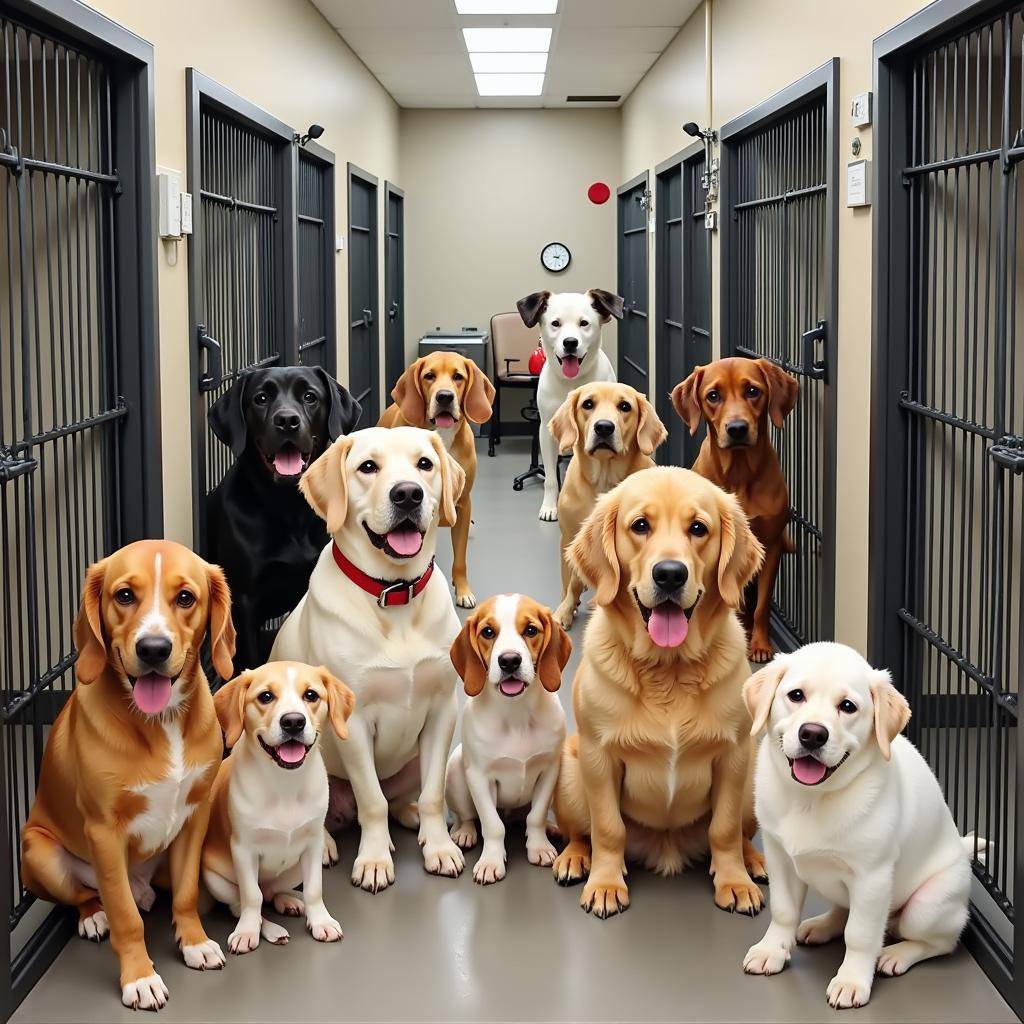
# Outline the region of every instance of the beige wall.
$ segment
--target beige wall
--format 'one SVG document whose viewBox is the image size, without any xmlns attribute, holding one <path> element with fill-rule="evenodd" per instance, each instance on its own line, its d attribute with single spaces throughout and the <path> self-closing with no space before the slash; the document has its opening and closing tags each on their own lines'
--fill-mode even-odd
<svg viewBox="0 0 1024 1024">
<path fill-rule="evenodd" d="M 620 164 L 618 109 L 537 110 L 403 110 L 401 116 L 401 176 L 406 192 L 406 311 L 407 351 L 412 356 L 418 336 L 434 327 L 486 326 L 493 313 L 514 310 L 517 299 L 537 289 L 584 290 L 589 287 L 616 288 L 614 199 L 598 207 L 588 202 L 587 185 L 599 179 L 609 184 L 614 195 Z M 572 255 L 570 268 L 561 274 L 551 274 L 540 266 L 540 250 L 548 241 L 564 241 Z M 615 324 L 605 330 L 605 342 L 614 359 Z"/>
<path fill-rule="evenodd" d="M 345 165 L 347 160 L 398 184 L 398 107 L 310 2 L 303 0 L 185 0 L 92 0 L 93 7 L 155 45 L 156 154 L 158 166 L 186 172 L 185 68 L 194 67 L 299 130 L 316 121 L 327 129 L 320 142 L 335 153 L 337 230 L 346 232 L 347 216 Z M 186 244 L 162 242 L 158 258 L 165 525 L 166 536 L 185 542 L 191 540 L 191 448 L 183 441 L 190 419 L 192 390 L 189 366 Z M 347 334 L 344 328 L 347 293 L 347 249 L 336 258 L 339 379 L 347 379 Z"/>
</svg>

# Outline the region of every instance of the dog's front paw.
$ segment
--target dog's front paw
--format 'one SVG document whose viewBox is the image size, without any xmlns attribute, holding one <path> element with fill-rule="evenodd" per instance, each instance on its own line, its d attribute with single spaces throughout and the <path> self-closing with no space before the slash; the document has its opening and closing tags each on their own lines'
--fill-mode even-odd
<svg viewBox="0 0 1024 1024">
<path fill-rule="evenodd" d="M 475 882 L 482 885 L 492 884 L 504 878 L 506 874 L 506 861 L 503 849 L 496 852 L 486 849 L 487 844 L 485 842 L 485 849 L 473 867 L 473 877 Z"/>
<path fill-rule="evenodd" d="M 284 945 L 288 944 L 290 937 L 288 930 L 275 922 L 264 919 L 261 925 L 261 935 L 264 940 L 274 945 Z"/>
<path fill-rule="evenodd" d="M 749 879 L 731 879 L 716 875 L 714 880 L 715 904 L 721 909 L 730 913 L 741 913 L 752 917 L 760 913 L 764 905 L 764 897 L 759 887 Z"/>
<path fill-rule="evenodd" d="M 197 970 L 218 970 L 223 967 L 226 961 L 223 953 L 218 943 L 210 938 L 204 942 L 192 945 L 186 945 L 182 947 L 183 958 L 188 967 Z"/>
<path fill-rule="evenodd" d="M 768 875 L 766 862 L 762 853 L 745 838 L 743 848 L 744 867 L 754 882 L 768 882 Z"/>
<path fill-rule="evenodd" d="M 393 860 L 387 845 L 383 845 L 383 849 L 371 847 L 364 852 L 362 845 L 353 866 L 351 878 L 352 884 L 372 893 L 380 892 L 394 882 L 395 876 Z"/>
<path fill-rule="evenodd" d="M 228 937 L 228 947 L 231 954 L 240 955 L 253 951 L 258 947 L 260 940 L 260 927 L 258 923 L 255 927 L 248 926 L 242 927 L 240 923 Z"/>
<path fill-rule="evenodd" d="M 841 967 L 840 972 L 830 981 L 826 994 L 829 1005 L 836 1009 L 855 1008 L 866 1005 L 870 998 L 873 979 L 869 974 L 866 978 L 850 974 L 844 974 Z"/>
<path fill-rule="evenodd" d="M 322 857 L 322 866 L 326 869 L 333 867 L 339 862 L 340 858 L 337 842 L 331 834 L 325 830 L 324 837 L 324 845 Z"/>
<path fill-rule="evenodd" d="M 553 844 L 545 836 L 540 839 L 527 841 L 527 854 L 529 863 L 540 866 L 549 866 L 553 864 L 557 856 L 557 851 Z"/>
<path fill-rule="evenodd" d="M 580 905 L 586 911 L 601 919 L 605 919 L 628 909 L 630 903 L 627 885 L 621 878 L 602 881 L 590 877 L 585 885 L 581 896 Z"/>
<path fill-rule="evenodd" d="M 561 603 L 556 610 L 554 614 L 555 619 L 563 629 L 567 631 L 571 629 L 575 616 L 576 607 L 568 600 Z"/>
<path fill-rule="evenodd" d="M 476 607 L 476 599 L 474 594 L 468 590 L 461 590 L 456 589 L 456 605 L 461 608 L 470 609 Z"/>
<path fill-rule="evenodd" d="M 766 663 L 772 660 L 774 653 L 770 638 L 756 629 L 752 632 L 748 648 L 748 661 L 755 663 Z"/>
<path fill-rule="evenodd" d="M 122 985 L 122 1004 L 134 1010 L 142 1009 L 152 1011 L 157 1011 L 167 1004 L 169 996 L 168 988 L 159 975 L 155 973 Z"/>
<path fill-rule="evenodd" d="M 478 834 L 475 821 L 469 819 L 459 822 L 452 826 L 450 833 L 452 840 L 462 849 L 469 849 L 475 846 L 478 840 Z"/>
<path fill-rule="evenodd" d="M 80 918 L 78 925 L 78 936 L 90 941 L 101 942 L 109 935 L 109 925 L 106 913 L 101 909 L 90 915 Z"/>
<path fill-rule="evenodd" d="M 303 915 L 305 908 L 304 901 L 296 893 L 289 892 L 275 894 L 273 898 L 273 905 L 276 911 L 285 916 L 299 917 Z"/>
<path fill-rule="evenodd" d="M 556 857 L 552 866 L 554 875 L 558 884 L 562 886 L 573 886 L 583 881 L 588 877 L 591 866 L 591 856 L 589 847 L 585 844 L 577 842 L 570 842 L 562 852 Z"/>
<path fill-rule="evenodd" d="M 538 515 L 539 521 L 550 522 L 554 522 L 558 520 L 557 503 L 549 503 L 545 501 L 540 510 Z"/>
<path fill-rule="evenodd" d="M 444 839 L 434 842 L 429 840 L 423 841 L 423 856 L 425 869 L 428 873 L 453 878 L 457 877 L 462 871 L 465 865 L 465 859 L 462 849 L 444 832 Z"/>
<path fill-rule="evenodd" d="M 341 940 L 344 936 L 340 925 L 334 918 L 328 917 L 327 918 L 315 921 L 307 920 L 307 927 L 314 939 L 320 942 L 336 942 Z"/>
<path fill-rule="evenodd" d="M 743 961 L 743 969 L 745 973 L 756 975 L 773 975 L 782 971 L 790 959 L 791 951 L 780 943 L 773 943 L 762 941 L 750 947 Z"/>
</svg>

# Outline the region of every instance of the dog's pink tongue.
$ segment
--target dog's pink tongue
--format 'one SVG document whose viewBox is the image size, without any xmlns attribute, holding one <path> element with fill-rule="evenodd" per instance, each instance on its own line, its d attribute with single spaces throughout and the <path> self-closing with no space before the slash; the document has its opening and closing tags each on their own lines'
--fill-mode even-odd
<svg viewBox="0 0 1024 1024">
<path fill-rule="evenodd" d="M 499 688 L 504 695 L 512 697 L 519 695 L 525 688 L 525 683 L 519 679 L 509 678 L 511 679 L 502 680 L 499 684 Z"/>
<path fill-rule="evenodd" d="M 570 379 L 577 378 L 580 367 L 579 359 L 574 356 L 564 356 L 561 366 L 564 376 Z"/>
<path fill-rule="evenodd" d="M 273 461 L 276 472 L 282 476 L 294 476 L 300 474 L 302 469 L 302 458 L 300 453 L 296 450 L 278 452 Z"/>
<path fill-rule="evenodd" d="M 807 756 L 795 759 L 793 763 L 793 773 L 798 782 L 805 785 L 815 785 L 821 782 L 827 771 L 827 766 L 815 758 Z"/>
<path fill-rule="evenodd" d="M 679 606 L 667 601 L 653 608 L 647 625 L 649 634 L 653 642 L 658 646 L 664 648 L 672 648 L 677 647 L 685 641 L 688 633 L 688 621 L 684 612 Z"/>
<path fill-rule="evenodd" d="M 388 544 L 398 555 L 407 557 L 416 555 L 421 549 L 423 540 L 422 536 L 417 530 L 410 528 L 392 530 L 386 536 Z"/>
<path fill-rule="evenodd" d="M 295 764 L 299 763 L 304 759 L 306 752 L 305 746 L 300 742 L 296 740 L 289 740 L 277 747 L 277 753 L 279 758 L 287 764 Z"/>
<path fill-rule="evenodd" d="M 151 673 L 137 678 L 133 687 L 132 698 L 139 710 L 146 714 L 158 714 L 164 710 L 170 702 L 172 689 L 172 680 L 167 676 Z"/>
<path fill-rule="evenodd" d="M 449 428 L 453 426 L 455 422 L 454 418 L 451 414 L 439 413 L 434 420 L 436 426 L 440 428 Z"/>
</svg>

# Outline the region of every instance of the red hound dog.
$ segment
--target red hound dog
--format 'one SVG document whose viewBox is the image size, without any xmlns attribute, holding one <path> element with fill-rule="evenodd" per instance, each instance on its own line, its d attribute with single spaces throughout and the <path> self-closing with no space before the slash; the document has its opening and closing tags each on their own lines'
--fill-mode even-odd
<svg viewBox="0 0 1024 1024">
<path fill-rule="evenodd" d="M 99 941 L 108 934 L 119 961 L 123 1004 L 132 1008 L 159 1010 L 169 995 L 147 952 L 140 909 L 148 910 L 154 901 L 151 879 L 166 864 L 176 936 L 187 966 L 200 970 L 221 967 L 225 960 L 218 944 L 207 937 L 196 910 L 201 850 L 210 814 L 209 793 L 222 757 L 222 738 L 213 700 L 200 663 L 200 645 L 208 632 L 217 673 L 230 679 L 235 645 L 228 587 L 222 572 L 177 543 L 140 540 L 90 567 L 75 628 L 77 686 L 54 724 L 44 753 L 37 796 L 22 833 L 22 868 L 24 885 L 40 898 L 79 908 L 79 935 Z"/>
</svg>

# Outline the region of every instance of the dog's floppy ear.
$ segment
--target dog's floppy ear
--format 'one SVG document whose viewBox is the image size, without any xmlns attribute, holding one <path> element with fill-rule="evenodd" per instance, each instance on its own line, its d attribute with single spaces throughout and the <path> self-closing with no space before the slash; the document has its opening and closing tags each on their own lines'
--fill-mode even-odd
<svg viewBox="0 0 1024 1024">
<path fill-rule="evenodd" d="M 430 440 L 435 452 L 441 473 L 442 487 L 440 517 L 440 526 L 445 527 L 454 526 L 457 518 L 457 503 L 462 494 L 466 478 L 465 472 L 459 463 L 449 455 L 441 439 L 435 432 L 430 431 Z"/>
<path fill-rule="evenodd" d="M 343 740 L 348 738 L 347 723 L 355 704 L 355 696 L 352 690 L 335 676 L 324 666 L 319 666 L 317 670 L 327 691 L 328 697 L 328 714 L 333 728 L 338 737 Z"/>
<path fill-rule="evenodd" d="M 320 366 L 314 369 L 327 391 L 329 403 L 328 424 L 328 443 L 351 432 L 357 426 L 362 410 L 360 404 L 351 394 L 349 390 L 332 377 Z"/>
<path fill-rule="evenodd" d="M 744 589 L 760 568 L 764 559 L 764 547 L 751 531 L 747 517 L 737 499 L 732 495 L 720 490 L 718 495 L 721 530 L 718 581 L 719 592 L 725 604 L 732 608 L 739 606 Z"/>
<path fill-rule="evenodd" d="M 208 421 L 211 429 L 216 437 L 230 448 L 236 458 L 242 454 L 246 447 L 248 431 L 243 404 L 248 380 L 246 374 L 241 374 L 224 394 L 220 396 L 210 409 L 208 415 Z"/>
<path fill-rule="evenodd" d="M 677 414 L 687 426 L 691 436 L 695 435 L 700 425 L 702 415 L 699 393 L 706 367 L 698 365 L 687 378 L 675 386 L 671 394 L 672 404 Z"/>
<path fill-rule="evenodd" d="M 637 442 L 642 454 L 649 456 L 667 438 L 667 430 L 652 404 L 645 395 L 636 391 L 636 400 L 639 412 L 639 420 L 637 434 Z"/>
<path fill-rule="evenodd" d="M 392 398 L 398 406 L 402 415 L 409 423 L 417 425 L 423 424 L 426 419 L 426 403 L 420 387 L 419 372 L 422 362 L 422 357 L 415 361 L 402 373 L 391 392 Z"/>
<path fill-rule="evenodd" d="M 253 675 L 253 670 L 245 670 L 234 679 L 220 687 L 214 695 L 214 703 L 217 716 L 225 735 L 225 745 L 229 748 L 233 748 L 241 736 L 244 726 L 245 701 L 248 688 Z"/>
<path fill-rule="evenodd" d="M 486 681 L 487 667 L 484 663 L 476 644 L 475 637 L 479 611 L 468 618 L 450 648 L 450 658 L 457 673 L 463 681 L 466 694 L 472 697 L 479 695 L 483 691 Z"/>
<path fill-rule="evenodd" d="M 542 614 L 544 625 L 544 643 L 537 668 L 537 673 L 544 688 L 550 692 L 556 692 L 560 687 L 562 671 L 569 660 L 573 649 L 571 639 L 563 628 L 555 619 L 550 609 L 544 608 Z"/>
<path fill-rule="evenodd" d="M 589 289 L 587 295 L 593 307 L 599 314 L 603 323 L 607 323 L 612 317 L 622 321 L 624 313 L 624 301 L 622 297 L 603 289 Z"/>
<path fill-rule="evenodd" d="M 230 679 L 233 673 L 233 660 L 236 650 L 236 634 L 231 615 L 231 598 L 230 589 L 223 571 L 220 566 L 207 564 L 206 569 L 210 597 L 209 634 L 213 665 L 221 679 Z"/>
<path fill-rule="evenodd" d="M 750 677 L 742 687 L 742 696 L 752 722 L 750 736 L 757 736 L 766 726 L 776 691 L 785 673 L 788 660 L 785 655 L 777 655 L 774 660 Z"/>
<path fill-rule="evenodd" d="M 546 307 L 551 295 L 550 291 L 545 290 L 533 293 L 517 301 L 516 305 L 524 324 L 529 328 L 536 326 Z"/>
<path fill-rule="evenodd" d="M 351 435 L 338 439 L 310 465 L 300 479 L 299 488 L 316 514 L 325 520 L 328 533 L 332 536 L 340 531 L 344 524 L 347 514 L 347 479 L 344 469 L 344 463 L 352 444 Z"/>
<path fill-rule="evenodd" d="M 595 589 L 597 604 L 607 606 L 615 599 L 620 587 L 620 568 L 615 545 L 619 500 L 616 488 L 601 497 L 585 520 L 573 542 L 565 552 L 570 564 L 586 583 Z"/>
<path fill-rule="evenodd" d="M 877 742 L 884 759 L 888 761 L 891 757 L 891 743 L 899 735 L 909 722 L 911 715 L 911 710 L 905 696 L 894 687 L 889 671 L 883 670 L 872 670 L 872 679 L 870 686 L 872 696 L 875 732 Z"/>
<path fill-rule="evenodd" d="M 757 364 L 761 370 L 768 387 L 768 411 L 772 422 L 776 428 L 781 428 L 785 419 L 794 408 L 798 397 L 799 389 L 798 381 L 771 361 L 762 358 L 757 360 Z"/>
<path fill-rule="evenodd" d="M 483 371 L 470 359 L 464 359 L 466 373 L 468 384 L 463 404 L 463 410 L 470 421 L 477 424 L 485 423 L 490 420 L 492 413 L 492 405 L 495 395 L 495 387 Z"/>
<path fill-rule="evenodd" d="M 75 667 L 77 681 L 82 684 L 89 684 L 95 681 L 103 671 L 106 664 L 106 648 L 101 619 L 101 599 L 107 564 L 105 559 L 96 562 L 88 569 L 83 587 L 80 607 L 74 626 L 75 645 L 78 651 L 78 657 Z"/>
<path fill-rule="evenodd" d="M 548 424 L 548 428 L 556 440 L 560 454 L 570 450 L 579 442 L 579 432 L 576 417 L 580 388 L 571 391 L 552 417 Z"/>
</svg>

